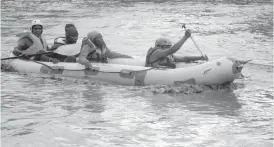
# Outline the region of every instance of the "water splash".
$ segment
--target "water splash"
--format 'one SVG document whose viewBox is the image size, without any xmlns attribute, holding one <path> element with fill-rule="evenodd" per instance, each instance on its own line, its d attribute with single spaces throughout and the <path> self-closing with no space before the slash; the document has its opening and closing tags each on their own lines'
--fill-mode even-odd
<svg viewBox="0 0 274 147">
<path fill-rule="evenodd" d="M 163 85 L 147 86 L 142 88 L 142 90 L 146 91 L 150 91 L 154 93 L 155 94 L 166 94 L 164 93 L 171 94 L 177 94 L 179 93 L 189 95 L 194 94 L 207 92 L 212 91 L 231 91 L 238 88 L 237 84 L 233 83 L 224 83 L 226 84 L 216 85 L 203 85 L 185 84 L 180 84 L 171 86 L 169 85 Z"/>
</svg>

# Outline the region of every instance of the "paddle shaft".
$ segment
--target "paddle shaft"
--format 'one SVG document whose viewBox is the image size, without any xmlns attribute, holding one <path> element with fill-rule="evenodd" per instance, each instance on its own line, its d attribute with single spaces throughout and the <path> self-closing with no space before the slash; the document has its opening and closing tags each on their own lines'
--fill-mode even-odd
<svg viewBox="0 0 274 147">
<path fill-rule="evenodd" d="M 200 52 L 203 57 L 205 55 L 203 54 L 198 46 L 195 41 L 193 37 L 191 36 L 190 36 L 193 42 L 197 48 L 199 52 Z"/>
<path fill-rule="evenodd" d="M 12 59 L 16 59 L 22 57 L 22 55 L 20 56 L 10 57 L 6 58 L 2 58 L 1 61 Z"/>
<path fill-rule="evenodd" d="M 52 54 L 54 52 L 46 52 L 37 54 L 27 55 L 30 57 L 40 55 Z M 14 59 L 20 58 L 24 56 L 22 55 L 18 56 L 5 58 L 2 58 L 1 61 L 5 60 Z"/>
<path fill-rule="evenodd" d="M 203 53 L 201 51 L 194 39 L 191 33 L 191 36 L 190 36 L 192 40 L 196 47 L 203 57 L 205 57 Z M 184 23 L 182 26 L 186 31 L 186 27 Z"/>
</svg>

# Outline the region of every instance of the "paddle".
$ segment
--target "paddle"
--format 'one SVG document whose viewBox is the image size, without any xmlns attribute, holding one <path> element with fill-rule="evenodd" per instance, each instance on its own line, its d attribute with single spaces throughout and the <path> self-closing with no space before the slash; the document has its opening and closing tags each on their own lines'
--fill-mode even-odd
<svg viewBox="0 0 274 147">
<path fill-rule="evenodd" d="M 14 59 L 20 58 L 24 56 L 25 55 L 22 55 L 18 56 L 5 58 L 1 58 L 1 61 L 5 60 Z M 43 52 L 45 53 L 41 53 L 29 55 L 27 56 L 30 57 L 34 56 L 39 55 L 52 54 L 54 52 Z"/>
<path fill-rule="evenodd" d="M 198 50 L 205 59 L 207 59 L 207 57 L 203 54 L 198 46 L 195 41 L 191 33 L 191 36 L 190 36 L 193 42 L 197 48 Z M 184 28 L 186 31 L 186 25 L 184 24 L 183 23 L 182 28 Z"/>
</svg>

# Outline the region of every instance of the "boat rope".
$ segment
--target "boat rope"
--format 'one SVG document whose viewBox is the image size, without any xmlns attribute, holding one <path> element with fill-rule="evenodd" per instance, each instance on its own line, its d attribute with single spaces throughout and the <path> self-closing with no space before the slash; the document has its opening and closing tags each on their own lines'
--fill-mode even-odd
<svg viewBox="0 0 274 147">
<path fill-rule="evenodd" d="M 122 73 L 122 71 L 113 72 L 107 71 L 102 71 L 95 68 L 88 68 L 76 70 L 77 69 L 65 69 L 61 68 L 57 69 L 53 68 L 50 66 L 44 63 L 37 61 L 32 61 L 34 62 L 42 65 L 47 67 L 52 70 L 57 70 L 72 71 L 87 71 L 91 70 L 95 72 L 108 73 Z M 127 71 L 130 73 L 128 74 L 130 74 L 134 72 L 139 72 L 148 71 L 154 69 L 160 69 L 159 67 L 151 67 L 151 68 L 140 70 Z M 161 69 L 166 69 L 167 68 L 162 68 L 161 66 Z"/>
</svg>

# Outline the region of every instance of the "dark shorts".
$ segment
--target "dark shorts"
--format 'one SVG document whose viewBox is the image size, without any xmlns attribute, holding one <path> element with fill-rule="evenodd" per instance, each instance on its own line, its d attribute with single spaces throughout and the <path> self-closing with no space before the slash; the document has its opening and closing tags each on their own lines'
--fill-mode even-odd
<svg viewBox="0 0 274 147">
<path fill-rule="evenodd" d="M 68 56 L 55 53 L 51 53 L 53 54 L 47 54 L 46 56 L 51 58 L 55 58 L 59 60 L 61 62 L 76 62 L 76 58 L 72 56 Z M 41 58 L 40 60 L 41 54 L 40 56 L 36 56 L 34 59 L 34 60 L 39 61 L 41 61 Z"/>
<path fill-rule="evenodd" d="M 48 57 L 55 58 L 62 62 L 66 61 L 65 60 L 68 56 L 58 54 L 56 53 L 52 53 L 54 54 L 49 54 L 47 55 Z"/>
</svg>

